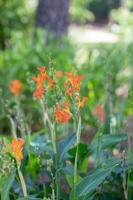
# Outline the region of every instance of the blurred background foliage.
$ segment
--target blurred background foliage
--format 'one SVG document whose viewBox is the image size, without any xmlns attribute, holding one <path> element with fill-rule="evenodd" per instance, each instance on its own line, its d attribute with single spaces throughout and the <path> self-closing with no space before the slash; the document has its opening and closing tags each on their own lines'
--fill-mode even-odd
<svg viewBox="0 0 133 200">
<path fill-rule="evenodd" d="M 126 0 L 128 1 L 123 1 L 122 6 L 118 9 L 113 9 L 110 14 L 110 18 L 114 25 L 115 22 L 115 26 L 112 26 L 112 31 L 119 34 L 123 37 L 124 35 L 125 40 L 128 42 L 132 42 L 133 26 L 133 2 L 130 0 Z"/>
<path fill-rule="evenodd" d="M 120 0 L 86 0 L 83 1 L 79 0 L 72 0 L 71 12 L 72 18 L 73 21 L 83 23 L 94 22 L 107 21 L 109 17 L 110 11 L 113 9 L 120 7 Z"/>
<path fill-rule="evenodd" d="M 8 47 L 11 36 L 11 33 L 15 31 L 22 31 L 25 33 L 27 32 L 33 21 L 33 19 L 31 16 L 31 9 L 28 9 L 28 5 L 26 5 L 26 1 L 25 0 L 19 1 L 15 0 L 11 1 L 7 0 L 1 0 L 0 3 L 0 48 L 3 49 L 7 46 Z"/>
</svg>

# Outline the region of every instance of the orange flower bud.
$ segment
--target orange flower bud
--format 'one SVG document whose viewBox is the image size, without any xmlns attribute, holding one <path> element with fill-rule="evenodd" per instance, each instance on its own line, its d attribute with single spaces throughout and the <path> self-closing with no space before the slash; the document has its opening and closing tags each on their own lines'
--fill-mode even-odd
<svg viewBox="0 0 133 200">
<path fill-rule="evenodd" d="M 20 80 L 12 80 L 10 84 L 10 89 L 11 93 L 15 96 L 18 96 L 22 88 L 22 84 Z"/>
<path fill-rule="evenodd" d="M 53 89 L 55 85 L 55 80 L 52 78 L 51 77 L 48 81 L 48 84 L 51 89 Z"/>
<path fill-rule="evenodd" d="M 63 74 L 62 71 L 57 71 L 56 74 L 57 77 L 60 78 L 61 78 Z"/>
<path fill-rule="evenodd" d="M 84 103 L 88 100 L 88 97 L 83 97 L 81 101 L 79 98 L 78 106 L 79 108 L 83 108 L 84 107 Z"/>
</svg>

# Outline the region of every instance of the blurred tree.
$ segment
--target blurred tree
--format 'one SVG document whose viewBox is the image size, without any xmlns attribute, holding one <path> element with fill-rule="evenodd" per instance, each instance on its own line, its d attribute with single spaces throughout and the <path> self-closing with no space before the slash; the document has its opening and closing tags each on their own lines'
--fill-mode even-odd
<svg viewBox="0 0 133 200">
<path fill-rule="evenodd" d="M 109 14 L 112 9 L 120 7 L 120 2 L 121 0 L 86 0 L 88 3 L 88 8 L 95 16 L 95 20 L 98 21 L 105 21 L 103 20 L 107 21 L 109 17 Z M 123 0 L 124 1 L 126 0 Z"/>
<path fill-rule="evenodd" d="M 66 34 L 68 29 L 69 21 L 69 10 L 70 0 L 39 0 L 39 3 L 37 8 L 36 21 L 36 26 L 39 27 L 45 28 L 48 37 L 49 33 L 51 33 L 57 38 L 58 38 L 64 34 Z"/>
</svg>

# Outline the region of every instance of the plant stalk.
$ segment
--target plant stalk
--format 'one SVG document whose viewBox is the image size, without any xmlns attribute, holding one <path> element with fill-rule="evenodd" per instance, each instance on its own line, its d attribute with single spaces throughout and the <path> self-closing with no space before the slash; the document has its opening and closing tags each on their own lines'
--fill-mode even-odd
<svg viewBox="0 0 133 200">
<path fill-rule="evenodd" d="M 41 105 L 43 113 L 43 117 L 44 125 L 46 125 L 46 123 L 47 123 L 50 130 L 51 135 L 50 135 L 53 148 L 55 161 L 55 177 L 56 193 L 56 199 L 58 200 L 60 195 L 58 194 L 60 194 L 59 189 L 59 179 L 58 164 L 58 159 L 57 144 L 57 140 L 55 130 L 55 124 L 51 121 L 46 108 L 44 106 L 43 100 L 40 100 Z"/>
<path fill-rule="evenodd" d="M 76 146 L 77 144 L 76 151 L 75 159 L 74 166 L 74 200 L 75 200 L 76 191 L 77 177 L 77 171 L 78 161 L 79 147 L 80 140 L 81 134 L 81 117 L 79 114 L 78 125 L 76 135 Z"/>
<path fill-rule="evenodd" d="M 27 197 L 28 196 L 27 191 L 26 184 L 22 173 L 20 169 L 19 163 L 17 163 L 18 173 L 20 180 L 23 193 L 24 197 Z"/>
</svg>

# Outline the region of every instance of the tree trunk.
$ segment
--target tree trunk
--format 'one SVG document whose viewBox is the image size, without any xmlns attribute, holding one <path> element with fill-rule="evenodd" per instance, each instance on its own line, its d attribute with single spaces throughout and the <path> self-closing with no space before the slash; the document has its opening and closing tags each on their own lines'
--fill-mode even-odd
<svg viewBox="0 0 133 200">
<path fill-rule="evenodd" d="M 48 36 L 51 33 L 54 37 L 58 38 L 63 35 L 67 33 L 69 22 L 69 8 L 70 0 L 39 0 L 38 9 L 37 7 L 36 22 L 36 26 L 44 28 Z"/>
</svg>

